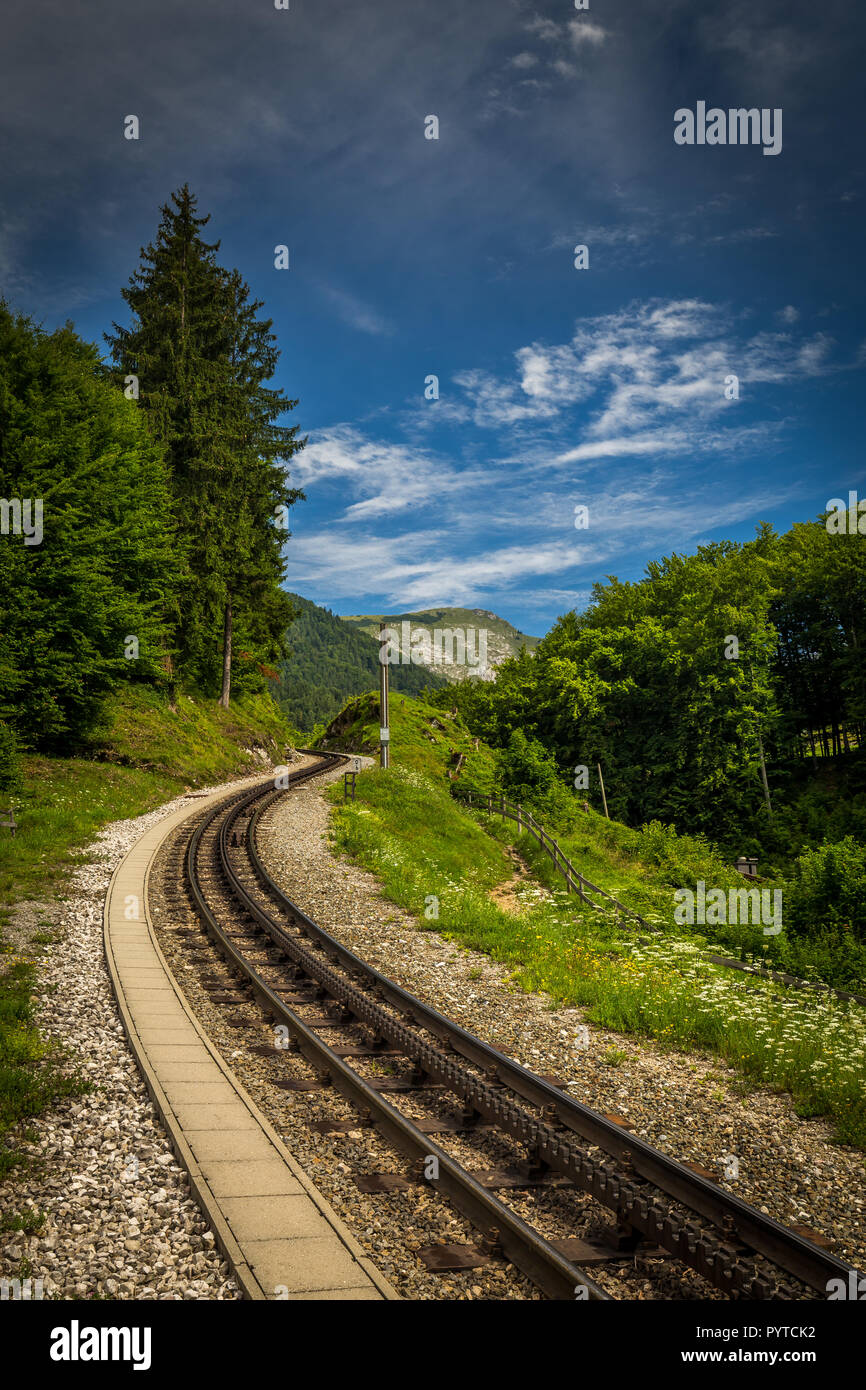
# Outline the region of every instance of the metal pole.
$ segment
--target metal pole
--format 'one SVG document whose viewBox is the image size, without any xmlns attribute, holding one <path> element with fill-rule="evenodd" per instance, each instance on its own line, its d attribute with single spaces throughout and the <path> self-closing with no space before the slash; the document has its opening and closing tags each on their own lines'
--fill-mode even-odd
<svg viewBox="0 0 866 1390">
<path fill-rule="evenodd" d="M 597 766 L 605 814 L 606 818 L 610 818 L 607 804 L 602 772 L 600 762 L 597 762 Z"/>
<path fill-rule="evenodd" d="M 389 691 L 389 679 L 387 655 L 387 626 L 383 618 L 380 635 L 380 764 L 382 768 L 389 768 L 389 748 L 390 736 L 388 703 Z M 382 660 L 382 649 L 384 645 L 386 652 L 386 659 Z"/>
</svg>

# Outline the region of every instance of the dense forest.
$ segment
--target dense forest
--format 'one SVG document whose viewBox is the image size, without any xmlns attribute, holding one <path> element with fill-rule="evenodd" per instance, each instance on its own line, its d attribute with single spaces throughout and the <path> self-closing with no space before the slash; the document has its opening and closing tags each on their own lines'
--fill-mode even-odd
<svg viewBox="0 0 866 1390">
<path fill-rule="evenodd" d="M 628 584 L 611 577 L 595 586 L 589 608 L 562 616 L 535 651 L 504 663 L 493 683 L 468 684 L 448 692 L 472 730 L 500 749 L 554 765 L 565 785 L 577 787 L 600 810 L 602 803 L 597 767 L 600 762 L 611 816 L 633 826 L 656 819 L 686 831 L 702 831 L 730 850 L 786 857 L 825 837 L 866 839 L 866 769 L 862 752 L 866 730 L 866 535 L 833 533 L 821 520 L 796 525 L 782 536 L 763 524 L 752 542 L 705 544 L 692 556 L 673 555 L 650 565 L 643 580 Z"/>
<path fill-rule="evenodd" d="M 342 618 L 298 595 L 290 594 L 296 614 L 288 635 L 291 654 L 279 664 L 279 678 L 271 682 L 272 693 L 294 726 L 308 732 L 330 720 L 344 705 L 348 697 L 379 688 L 379 641 L 347 623 Z M 389 669 L 390 688 L 396 691 L 413 694 L 448 686 L 446 679 L 420 666 L 392 665 Z"/>
<path fill-rule="evenodd" d="M 288 507 L 303 494 L 289 486 L 285 464 L 305 442 L 279 420 L 298 404 L 267 385 L 280 357 L 270 327 L 237 270 L 226 270 L 216 261 L 220 243 L 205 243 L 194 197 L 184 186 L 163 209 L 158 230 L 123 292 L 132 320 L 107 335 L 111 366 L 68 325 L 50 334 L 0 300 L 0 471 L 3 499 L 3 534 L 0 549 L 0 786 L 14 783 L 17 749 L 71 752 L 95 725 L 104 695 L 124 681 L 147 681 L 173 697 L 177 685 L 196 690 L 227 705 L 232 691 L 261 692 L 286 649 L 285 634 L 294 610 L 282 586 Z"/>
</svg>

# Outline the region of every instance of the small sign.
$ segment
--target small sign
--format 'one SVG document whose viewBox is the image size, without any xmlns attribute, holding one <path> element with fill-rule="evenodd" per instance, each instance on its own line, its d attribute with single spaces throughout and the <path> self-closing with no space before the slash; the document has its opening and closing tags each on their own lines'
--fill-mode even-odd
<svg viewBox="0 0 866 1390">
<path fill-rule="evenodd" d="M 361 759 L 357 757 L 353 759 L 353 767 L 356 772 L 361 770 Z"/>
<path fill-rule="evenodd" d="M 389 728 L 384 728 L 380 727 L 380 743 L 386 743 L 390 741 L 390 732 Z"/>
</svg>

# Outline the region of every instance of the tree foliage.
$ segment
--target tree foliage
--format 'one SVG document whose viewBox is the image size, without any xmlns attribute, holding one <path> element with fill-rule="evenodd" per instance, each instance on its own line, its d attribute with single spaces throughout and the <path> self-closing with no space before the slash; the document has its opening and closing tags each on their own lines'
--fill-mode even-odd
<svg viewBox="0 0 866 1390">
<path fill-rule="evenodd" d="M 632 825 L 655 820 L 722 839 L 768 830 L 760 770 L 761 748 L 772 767 L 864 742 L 863 626 L 866 609 L 866 536 L 829 534 L 821 521 L 798 525 L 781 538 L 763 524 L 752 542 L 702 545 L 693 556 L 673 555 L 649 565 L 642 581 L 626 584 L 613 577 L 595 585 L 588 609 L 562 615 L 531 657 L 524 653 L 500 666 L 495 682 L 458 687 L 452 696 L 472 729 L 500 749 L 509 749 L 515 729 L 553 753 L 566 786 L 576 766 L 589 767 L 591 801 L 601 806 L 595 763 L 602 765 L 611 815 Z"/>
<path fill-rule="evenodd" d="M 307 731 L 332 719 L 345 705 L 347 698 L 370 690 L 379 691 L 379 641 L 309 600 L 292 593 L 291 598 L 297 614 L 288 634 L 290 649 L 288 656 L 278 664 L 278 676 L 271 685 L 274 696 L 296 728 Z M 418 695 L 425 689 L 445 688 L 448 684 L 445 678 L 418 666 L 392 665 L 388 673 L 392 691 Z"/>
<path fill-rule="evenodd" d="M 207 692 L 219 690 L 223 668 L 223 638 L 227 618 L 233 635 L 230 656 L 235 685 L 247 690 L 264 688 L 263 666 L 280 657 L 292 608 L 280 584 L 284 574 L 282 547 L 289 534 L 280 521 L 302 493 L 289 487 L 284 464 L 303 444 L 297 429 L 277 422 L 298 403 L 268 385 L 280 358 L 269 320 L 257 317 L 263 303 L 254 300 L 238 271 L 227 271 L 216 262 L 220 242 L 207 243 L 201 234 L 210 217 L 197 217 L 195 198 L 186 185 L 163 208 L 156 240 L 141 252 L 141 262 L 122 294 L 132 313 L 132 323 L 106 335 L 119 384 L 131 376 L 137 377 L 140 405 L 153 435 L 165 447 L 184 582 L 176 639 L 180 671 Z"/>
<path fill-rule="evenodd" d="M 841 842 L 824 844 L 803 853 L 797 861 L 796 874 L 786 899 L 786 914 L 788 925 L 796 931 L 807 933 L 827 928 L 850 932 L 866 940 L 866 845 L 846 836 Z"/>
<path fill-rule="evenodd" d="M 22 748 L 64 748 L 92 728 L 104 693 L 122 680 L 162 680 L 177 597 L 170 500 L 161 449 L 152 439 L 136 406 L 105 380 L 96 349 L 80 340 L 69 325 L 49 335 L 0 302 L 0 470 L 4 500 L 29 501 L 32 520 L 41 501 L 42 541 L 30 544 L 11 527 L 0 538 L 0 717 Z M 135 639 L 137 655 L 130 659 L 130 636 Z"/>
</svg>

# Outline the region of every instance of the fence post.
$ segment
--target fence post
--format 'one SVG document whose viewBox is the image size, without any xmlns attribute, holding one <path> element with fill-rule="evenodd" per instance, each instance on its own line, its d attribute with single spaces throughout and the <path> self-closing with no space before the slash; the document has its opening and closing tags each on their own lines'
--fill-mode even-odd
<svg viewBox="0 0 866 1390">
<path fill-rule="evenodd" d="M 518 831 L 522 831 L 522 810 L 521 805 L 519 802 L 517 805 L 517 821 Z"/>
</svg>

